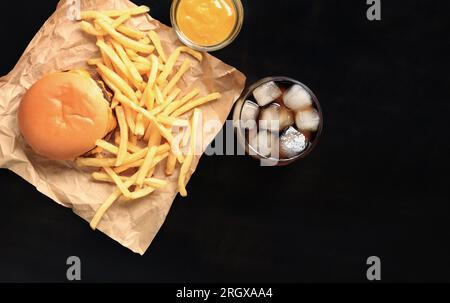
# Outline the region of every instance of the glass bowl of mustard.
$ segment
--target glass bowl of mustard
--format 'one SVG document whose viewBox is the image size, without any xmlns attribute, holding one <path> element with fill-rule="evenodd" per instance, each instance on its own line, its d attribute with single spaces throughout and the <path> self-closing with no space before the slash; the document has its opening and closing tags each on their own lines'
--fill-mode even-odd
<svg viewBox="0 0 450 303">
<path fill-rule="evenodd" d="M 212 52 L 223 48 L 232 43 L 239 33 L 242 27 L 244 18 L 244 12 L 241 0 L 173 0 L 171 10 L 171 23 L 179 39 L 186 45 L 198 51 Z"/>
</svg>

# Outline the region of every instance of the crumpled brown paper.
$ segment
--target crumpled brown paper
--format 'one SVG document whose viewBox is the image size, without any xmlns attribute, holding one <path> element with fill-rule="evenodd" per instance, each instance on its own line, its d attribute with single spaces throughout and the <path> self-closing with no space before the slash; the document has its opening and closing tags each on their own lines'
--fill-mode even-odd
<svg viewBox="0 0 450 303">
<path fill-rule="evenodd" d="M 110 194 L 113 189 L 112 185 L 94 182 L 89 174 L 78 169 L 72 161 L 60 162 L 48 160 L 33 153 L 21 137 L 17 120 L 17 109 L 23 95 L 30 86 L 47 73 L 58 70 L 66 70 L 83 67 L 87 68 L 86 61 L 91 58 L 99 57 L 94 38 L 85 34 L 80 30 L 78 22 L 71 19 L 77 2 L 62 0 L 54 13 L 43 26 L 34 38 L 13 70 L 6 76 L 0 78 L 0 167 L 10 169 L 35 186 L 41 192 L 63 206 L 72 208 L 74 212 L 84 219 L 90 221 L 101 204 Z M 126 247 L 139 254 L 144 254 L 162 225 L 178 192 L 177 184 L 178 172 L 169 178 L 170 184 L 166 189 L 157 191 L 149 197 L 138 201 L 123 203 L 116 203 L 105 215 L 99 226 L 100 230 Z M 202 63 L 193 62 L 193 66 L 181 81 L 180 87 L 184 92 L 193 87 L 198 87 L 204 95 L 210 92 L 219 91 L 222 95 L 221 99 L 203 107 L 203 122 L 213 119 L 225 121 L 235 100 L 239 97 L 245 83 L 244 75 L 210 55 L 206 55 Z M 173 30 L 146 15 L 133 18 L 127 23 L 142 30 L 156 30 L 160 36 L 166 53 L 170 53 L 181 44 Z M 81 0 L 81 10 L 94 9 L 100 10 L 125 8 L 136 5 L 126 0 Z M 221 129 L 217 127 L 203 131 L 203 151 Z M 161 168 L 156 173 L 157 177 L 166 178 Z M 197 165 L 200 157 L 196 157 L 192 171 Z"/>
</svg>

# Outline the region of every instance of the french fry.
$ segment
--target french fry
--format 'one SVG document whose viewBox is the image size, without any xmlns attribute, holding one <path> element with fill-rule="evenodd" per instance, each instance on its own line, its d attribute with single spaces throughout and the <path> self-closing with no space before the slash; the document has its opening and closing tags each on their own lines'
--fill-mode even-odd
<svg viewBox="0 0 450 303">
<path fill-rule="evenodd" d="M 115 28 L 119 27 L 121 25 L 126 21 L 131 18 L 131 14 L 123 14 L 112 22 L 112 26 Z"/>
<path fill-rule="evenodd" d="M 150 89 L 146 90 L 148 91 L 144 91 L 143 102 L 145 106 L 149 111 L 153 110 L 155 101 L 155 96 L 154 92 Z"/>
<path fill-rule="evenodd" d="M 128 148 L 127 149 L 128 139 L 128 127 L 126 121 L 124 112 L 122 108 L 123 107 L 116 107 L 116 114 L 118 121 L 120 132 L 121 139 L 118 152 L 117 159 L 115 166 L 121 166 L 125 160 L 127 156 L 127 152 Z"/>
<path fill-rule="evenodd" d="M 149 125 L 149 131 L 148 146 L 156 146 L 160 144 L 162 139 L 162 137 L 158 129 L 153 123 L 154 122 L 150 122 Z"/>
<path fill-rule="evenodd" d="M 96 212 L 93 218 L 90 223 L 90 226 L 92 230 L 96 230 L 100 222 L 104 215 L 107 211 L 121 195 L 121 192 L 117 187 L 112 194 L 107 198 Z"/>
<path fill-rule="evenodd" d="M 116 66 L 112 60 L 111 60 L 113 68 L 114 71 L 126 82 L 132 86 L 133 84 L 132 79 L 130 74 L 126 68 L 121 70 Z M 108 45 L 111 50 L 113 50 L 113 45 L 112 47 L 111 39 L 107 39 L 109 40 L 105 40 L 106 44 Z M 113 52 L 115 52 L 114 50 Z"/>
<path fill-rule="evenodd" d="M 201 62 L 203 58 L 202 54 L 201 53 L 190 48 L 186 46 L 182 46 L 178 48 L 181 52 L 183 52 L 187 53 Z"/>
<path fill-rule="evenodd" d="M 165 139 L 170 146 L 170 150 L 177 156 L 177 159 L 181 164 L 184 160 L 183 155 L 178 146 L 176 141 L 171 132 L 162 125 L 156 122 L 156 127 L 159 131 L 160 135 L 161 136 Z M 154 140 L 151 136 L 150 140 Z M 159 137 L 158 137 L 154 139 L 159 139 Z"/>
<path fill-rule="evenodd" d="M 155 99 L 155 95 L 152 90 L 154 83 L 156 79 L 158 68 L 158 62 L 155 56 L 151 55 L 152 61 L 153 63 L 152 67 L 146 87 L 143 94 L 143 102 L 147 109 L 151 111 L 153 108 Z"/>
<path fill-rule="evenodd" d="M 135 93 L 138 99 L 138 100 L 142 100 L 139 102 L 140 106 L 143 106 L 142 101 L 143 93 L 139 90 L 138 89 Z"/>
<path fill-rule="evenodd" d="M 97 227 L 102 218 L 107 211 L 121 195 L 121 193 L 120 189 L 116 188 L 111 195 L 107 198 L 96 212 L 93 218 L 90 223 L 90 227 L 95 231 Z M 132 176 L 129 180 L 124 183 L 124 186 L 127 188 L 131 187 L 135 183 L 137 176 L 137 172 L 136 174 Z"/>
<path fill-rule="evenodd" d="M 159 115 L 160 113 L 164 111 L 164 110 L 170 103 L 170 99 L 165 99 L 167 100 L 163 100 L 163 103 L 152 109 L 149 113 L 153 116 Z"/>
<path fill-rule="evenodd" d="M 102 36 L 107 35 L 106 31 L 97 28 L 88 22 L 84 21 L 81 21 L 80 24 L 81 29 L 85 32 L 91 35 L 98 36 Z M 99 18 L 103 18 L 109 21 L 111 24 L 113 28 L 125 28 L 130 29 L 126 26 L 122 25 L 122 23 L 123 23 L 131 17 L 130 15 L 123 15 L 118 18 L 115 20 L 113 20 L 106 16 L 99 14 L 98 16 Z M 140 37 L 144 37 L 146 35 L 143 33 L 141 33 Z"/>
<path fill-rule="evenodd" d="M 143 57 L 139 55 L 131 57 L 131 59 L 133 62 L 145 64 L 151 64 L 151 60 L 149 56 L 149 58 Z M 151 56 L 154 54 L 149 55 Z"/>
<path fill-rule="evenodd" d="M 140 147 L 131 143 L 129 143 L 128 146 L 129 152 L 134 153 L 136 153 L 142 150 L 143 148 Z"/>
<path fill-rule="evenodd" d="M 163 138 L 158 128 L 156 127 L 152 127 L 150 131 L 149 137 L 148 140 L 148 146 L 156 146 L 160 144 L 161 144 Z M 167 143 L 166 143 L 169 148 L 168 150 L 170 150 L 170 145 Z M 150 123 L 152 123 L 151 121 Z"/>
<path fill-rule="evenodd" d="M 134 153 L 130 155 L 125 159 L 124 164 L 127 164 L 132 163 L 141 159 L 145 158 L 145 157 L 149 151 L 149 148 L 147 147 L 142 149 L 141 149 Z M 156 154 L 159 155 L 166 153 L 169 149 L 170 151 L 170 146 L 167 144 L 162 145 L 158 144 L 159 145 L 154 145 L 158 147 L 157 148 Z"/>
<path fill-rule="evenodd" d="M 148 148 L 143 148 L 145 149 L 142 149 L 137 152 L 132 154 L 127 157 L 126 158 L 123 164 L 129 164 L 144 158 L 148 152 Z"/>
<path fill-rule="evenodd" d="M 112 63 L 122 75 L 126 75 L 127 79 L 132 80 L 131 75 L 123 61 L 121 59 L 115 51 L 108 45 L 103 41 L 99 40 L 98 42 L 97 40 L 97 45 L 101 51 L 105 53 L 108 57 Z"/>
<path fill-rule="evenodd" d="M 89 59 L 87 62 L 88 65 L 96 66 L 97 64 L 102 63 L 103 63 L 103 59 L 101 58 L 92 58 L 94 59 Z"/>
<path fill-rule="evenodd" d="M 144 121 L 143 117 L 141 113 L 138 113 L 136 120 L 136 123 L 135 132 L 134 132 L 137 137 L 143 137 L 145 133 L 145 128 Z"/>
<path fill-rule="evenodd" d="M 81 11 L 80 14 L 80 19 L 83 20 L 90 20 L 100 18 L 102 14 L 101 12 L 92 10 L 87 10 L 89 11 Z M 105 14 L 104 16 L 106 16 Z"/>
<path fill-rule="evenodd" d="M 188 145 L 191 134 L 191 132 L 189 128 L 186 128 L 181 143 L 181 147 L 183 147 L 183 148 L 187 146 Z"/>
<path fill-rule="evenodd" d="M 166 128 L 161 124 L 155 120 L 156 125 L 161 135 L 169 144 L 173 149 L 174 143 L 175 145 L 175 140 L 171 132 L 171 131 Z M 174 149 L 177 150 L 178 147 Z"/>
<path fill-rule="evenodd" d="M 168 185 L 168 181 L 160 179 L 154 178 L 146 178 L 144 181 L 144 185 L 152 187 L 158 189 L 158 188 L 162 188 Z M 91 175 L 93 179 L 97 181 L 102 182 L 114 183 L 113 179 L 108 175 L 109 174 L 99 172 L 95 172 Z M 131 178 L 129 177 L 123 176 L 119 176 L 122 182 L 126 182 Z"/>
<path fill-rule="evenodd" d="M 179 143 L 172 134 L 172 132 L 161 124 L 159 124 L 159 128 L 158 128 L 161 134 L 166 140 L 169 144 L 171 148 L 172 153 L 176 155 L 178 162 L 183 163 L 184 161 L 183 153 L 181 151 L 178 143 Z M 168 132 L 165 136 L 164 132 Z M 170 138 L 167 137 L 170 135 Z"/>
<path fill-rule="evenodd" d="M 165 63 L 161 56 L 158 56 L 159 66 L 161 67 L 160 70 L 163 71 L 165 64 Z"/>
<path fill-rule="evenodd" d="M 169 156 L 169 152 L 167 150 L 165 153 L 159 154 L 155 157 L 151 166 L 151 169 L 155 168 L 158 164 L 164 160 Z M 170 151 L 170 146 L 169 149 Z"/>
<path fill-rule="evenodd" d="M 151 57 L 146 58 L 141 56 L 136 56 L 138 57 L 133 57 L 131 58 L 134 63 L 141 63 L 145 65 L 146 66 L 150 66 L 150 68 L 152 64 L 152 60 Z M 159 59 L 160 58 L 155 56 L 158 62 L 158 71 L 160 71 L 162 72 L 164 68 L 164 66 L 163 62 Z"/>
<path fill-rule="evenodd" d="M 155 93 L 157 104 L 160 105 L 161 105 L 165 103 L 165 101 L 162 93 L 158 86 L 155 87 L 156 95 Z"/>
<path fill-rule="evenodd" d="M 154 145 L 159 147 L 158 148 L 156 152 L 157 155 L 162 155 L 166 153 L 170 150 L 170 145 L 166 143 L 162 144 L 156 144 Z"/>
<path fill-rule="evenodd" d="M 158 84 L 161 86 L 163 86 L 166 82 L 167 77 L 170 75 L 177 60 L 181 52 L 180 51 L 178 47 L 169 57 L 166 63 L 162 72 L 158 78 Z"/>
<path fill-rule="evenodd" d="M 131 196 L 131 192 L 129 190 L 124 184 L 120 178 L 111 168 L 107 167 L 103 167 L 103 168 L 107 174 L 114 182 L 118 188 L 125 197 L 129 197 Z"/>
<path fill-rule="evenodd" d="M 109 88 L 116 94 L 120 93 L 120 90 L 105 76 L 104 75 L 99 69 L 98 72 L 102 79 Z M 98 64 L 97 62 L 96 66 Z"/>
<path fill-rule="evenodd" d="M 137 104 L 132 102 L 132 101 L 125 96 L 121 94 L 117 94 L 115 97 L 120 103 L 130 108 L 134 111 L 138 113 L 140 113 L 149 120 L 156 120 L 153 114 Z"/>
<path fill-rule="evenodd" d="M 174 142 L 174 138 L 170 131 L 167 129 L 162 125 L 155 120 L 157 119 L 154 119 L 153 123 L 159 131 L 159 132 L 164 139 L 169 143 L 169 145 L 173 146 Z"/>
<path fill-rule="evenodd" d="M 117 167 L 114 168 L 114 171 L 118 174 L 120 174 L 133 168 L 138 168 L 143 164 L 144 160 L 145 159 L 141 159 L 134 162 Z"/>
<path fill-rule="evenodd" d="M 114 171 L 119 174 L 124 172 L 132 168 L 138 168 L 142 166 L 144 162 L 144 159 L 141 159 L 131 163 L 118 167 L 114 168 Z M 166 153 L 156 156 L 153 161 L 151 168 L 153 168 L 157 165 L 162 161 L 168 157 L 169 153 L 170 152 L 166 152 Z"/>
<path fill-rule="evenodd" d="M 173 102 L 170 104 L 168 106 L 163 112 L 165 115 L 169 115 L 195 97 L 201 92 L 197 88 L 187 94 L 180 100 Z"/>
<path fill-rule="evenodd" d="M 112 37 L 120 43 L 126 47 L 142 53 L 150 54 L 153 50 L 151 46 L 149 45 L 143 44 L 137 41 L 131 39 L 124 35 L 120 33 L 115 29 L 106 21 L 101 19 L 97 19 L 96 21 L 99 26 L 104 30 Z"/>
<path fill-rule="evenodd" d="M 140 43 L 146 44 L 150 44 L 151 40 L 150 42 L 150 39 L 146 36 L 139 40 Z"/>
<path fill-rule="evenodd" d="M 177 161 L 177 157 L 174 153 L 170 153 L 168 158 L 167 160 L 166 167 L 165 171 L 166 175 L 170 176 L 171 175 L 174 173 Z"/>
<path fill-rule="evenodd" d="M 199 61 L 202 61 L 202 54 L 188 47 L 182 46 L 184 47 L 178 47 L 169 57 L 166 63 L 162 72 L 158 78 L 158 84 L 162 86 L 166 81 L 168 76 L 172 73 L 173 67 L 181 53 L 181 52 L 185 52 L 188 53 Z"/>
<path fill-rule="evenodd" d="M 195 108 L 192 120 L 191 133 L 191 137 L 190 148 L 189 153 L 182 165 L 180 173 L 178 182 L 180 194 L 183 198 L 187 196 L 186 185 L 186 180 L 188 172 L 191 168 L 194 157 L 196 151 L 197 139 L 197 133 L 201 116 L 201 110 Z"/>
<path fill-rule="evenodd" d="M 146 156 L 143 165 L 140 167 L 137 180 L 136 183 L 138 186 L 143 186 L 144 182 L 144 181 L 150 170 L 153 162 L 153 160 L 156 154 L 157 148 L 156 146 L 153 146 L 149 151 Z"/>
<path fill-rule="evenodd" d="M 127 54 L 130 58 L 138 57 L 139 56 L 136 51 L 132 50 L 133 49 L 126 48 L 125 50 Z"/>
<path fill-rule="evenodd" d="M 98 64 L 97 66 L 100 71 L 105 77 L 107 79 L 115 86 L 125 95 L 133 101 L 133 102 L 138 103 L 138 101 L 134 91 L 133 90 L 123 78 L 122 78 L 113 71 L 107 67 L 103 64 Z"/>
<path fill-rule="evenodd" d="M 176 88 L 170 93 L 171 94 L 167 97 L 166 102 L 168 105 L 174 101 L 178 96 L 181 92 L 181 89 L 177 88 Z"/>
<path fill-rule="evenodd" d="M 140 74 L 141 75 L 143 76 L 148 74 L 150 72 L 151 66 L 149 63 L 148 65 L 140 62 L 132 62 L 133 64 L 136 68 Z"/>
<path fill-rule="evenodd" d="M 127 123 L 131 133 L 134 133 L 135 131 L 136 126 L 135 123 L 135 112 L 132 110 L 131 110 L 129 106 L 123 106 L 124 111 Z M 115 97 L 114 100 L 118 101 Z M 121 94 L 117 94 L 115 95 L 119 95 Z"/>
<path fill-rule="evenodd" d="M 82 167 L 96 167 L 100 168 L 105 167 L 110 167 L 114 166 L 117 160 L 116 158 L 77 158 L 75 162 L 76 162 L 77 166 Z"/>
<path fill-rule="evenodd" d="M 108 56 L 101 50 L 100 49 L 101 56 L 103 60 L 103 62 L 109 69 L 113 69 L 112 63 Z M 103 36 L 97 36 L 97 41 L 103 41 L 104 43 L 104 39 Z"/>
<path fill-rule="evenodd" d="M 132 153 L 136 153 L 141 151 L 143 148 L 140 147 L 129 142 L 128 145 L 128 152 Z M 115 137 L 115 142 L 116 144 L 120 144 L 120 134 L 116 134 Z"/>
<path fill-rule="evenodd" d="M 98 36 L 102 36 L 105 35 L 105 32 L 100 30 L 100 31 L 96 29 L 95 28 L 93 25 L 88 22 L 84 21 L 81 21 L 80 24 L 81 29 L 86 33 L 90 35 Z"/>
<path fill-rule="evenodd" d="M 151 194 L 155 191 L 155 189 L 151 187 L 146 187 L 146 188 L 138 190 L 132 193 L 130 199 L 127 200 L 137 200 L 145 197 Z"/>
<path fill-rule="evenodd" d="M 150 8 L 146 6 L 139 6 L 133 8 L 122 10 L 118 10 L 100 11 L 102 12 L 96 11 L 82 11 L 80 14 L 81 19 L 85 20 L 88 19 L 94 19 L 98 18 L 98 14 L 101 14 L 112 18 L 116 17 L 120 17 L 122 15 L 128 15 L 133 16 L 142 14 L 150 12 Z"/>
<path fill-rule="evenodd" d="M 113 40 L 111 42 L 114 48 L 124 65 L 128 72 L 131 76 L 133 83 L 136 88 L 140 89 L 145 85 L 142 77 L 135 66 L 131 61 L 125 51 L 123 47 L 117 42 Z"/>
<path fill-rule="evenodd" d="M 148 34 L 149 37 L 156 49 L 163 62 L 166 63 L 166 56 L 160 40 L 159 37 L 155 31 L 150 31 Z"/>
<path fill-rule="evenodd" d="M 149 141 L 152 128 L 151 127 L 151 123 L 152 122 L 148 121 L 149 122 L 146 129 L 143 139 L 147 142 Z"/>
<path fill-rule="evenodd" d="M 147 87 L 148 89 L 152 89 L 153 88 L 156 81 L 158 69 L 159 67 L 159 62 L 156 56 L 152 55 L 151 56 L 151 70 L 149 76 Z"/>
<path fill-rule="evenodd" d="M 144 120 L 142 113 L 138 113 L 136 119 L 136 127 L 135 132 L 137 136 L 142 137 L 144 136 L 146 128 L 148 124 L 148 120 Z M 140 100 L 139 106 L 140 105 L 142 108 L 144 105 L 145 99 L 143 98 L 143 94 L 138 90 L 136 93 L 136 94 Z"/>
<path fill-rule="evenodd" d="M 116 28 L 118 32 L 119 32 L 129 37 L 134 39 L 139 40 L 145 37 L 145 33 L 141 31 L 137 30 L 125 25 L 121 25 Z M 153 50 L 150 51 L 150 53 L 153 52 L 154 48 L 149 48 Z"/>
<path fill-rule="evenodd" d="M 181 119 L 179 119 L 163 115 L 163 114 L 159 115 L 158 114 L 157 121 L 165 125 L 173 127 L 188 127 L 189 125 L 189 121 Z"/>
<path fill-rule="evenodd" d="M 219 93 L 214 93 L 201 98 L 200 98 L 189 103 L 176 110 L 175 112 L 171 114 L 171 118 L 172 117 L 176 118 L 193 109 L 200 106 L 205 104 L 216 100 L 221 98 L 221 94 Z"/>
<path fill-rule="evenodd" d="M 172 101 L 181 91 L 179 88 L 175 89 L 170 96 L 167 97 L 167 99 L 164 99 L 161 92 L 157 86 L 156 88 L 156 98 L 157 102 L 159 99 L 158 105 L 157 107 L 152 109 L 150 112 L 151 115 L 154 116 L 158 115 L 166 109 Z"/>
<path fill-rule="evenodd" d="M 181 78 L 187 71 L 190 67 L 190 61 L 186 59 L 183 63 L 180 68 L 174 76 L 165 87 L 163 90 L 163 96 L 167 96 L 171 90 L 177 83 Z"/>
<path fill-rule="evenodd" d="M 129 152 L 134 153 L 140 152 L 143 149 L 138 146 L 131 143 L 130 144 L 129 142 L 128 147 Z"/>
<path fill-rule="evenodd" d="M 112 154 L 117 155 L 119 152 L 119 148 L 116 146 L 104 140 L 100 140 L 102 139 L 96 141 L 96 146 Z"/>
</svg>

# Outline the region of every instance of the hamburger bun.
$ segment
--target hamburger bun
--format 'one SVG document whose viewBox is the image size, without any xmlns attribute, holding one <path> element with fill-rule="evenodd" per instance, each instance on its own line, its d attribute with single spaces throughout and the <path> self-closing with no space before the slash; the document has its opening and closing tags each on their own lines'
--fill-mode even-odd
<svg viewBox="0 0 450 303">
<path fill-rule="evenodd" d="M 19 126 L 25 140 L 37 154 L 56 160 L 72 160 L 86 153 L 94 148 L 98 139 L 102 139 L 116 127 L 116 120 L 112 113 L 104 86 L 100 85 L 85 71 L 54 72 L 45 76 L 33 85 L 24 96 L 19 106 L 18 114 Z"/>
</svg>

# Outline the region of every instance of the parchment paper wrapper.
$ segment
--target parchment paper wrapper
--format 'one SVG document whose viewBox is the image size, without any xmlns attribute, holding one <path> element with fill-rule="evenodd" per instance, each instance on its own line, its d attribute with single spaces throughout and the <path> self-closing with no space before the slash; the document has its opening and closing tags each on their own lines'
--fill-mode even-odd
<svg viewBox="0 0 450 303">
<path fill-rule="evenodd" d="M 86 60 L 100 56 L 95 45 L 95 38 L 87 35 L 82 32 L 77 21 L 70 17 L 76 12 L 76 1 L 68 1 L 62 0 L 54 13 L 43 26 L 34 38 L 13 70 L 6 76 L 0 78 L 0 167 L 10 169 L 32 184 L 41 192 L 63 206 L 72 208 L 74 212 L 85 220 L 90 221 L 101 204 L 113 191 L 113 185 L 95 182 L 91 179 L 90 174 L 79 169 L 71 161 L 63 162 L 51 161 L 35 154 L 26 144 L 20 134 L 17 118 L 17 111 L 21 98 L 28 88 L 44 75 L 52 71 L 73 69 L 82 67 L 87 68 Z M 170 184 L 166 189 L 157 191 L 149 197 L 138 201 L 114 204 L 104 217 L 99 226 L 100 230 L 126 247 L 139 254 L 144 254 L 162 225 L 178 192 L 177 183 L 178 171 L 169 178 Z M 195 59 L 191 58 L 193 65 L 183 78 L 178 86 L 185 92 L 197 86 L 203 95 L 217 91 L 222 94 L 222 98 L 216 102 L 203 106 L 203 123 L 213 119 L 224 123 L 235 101 L 239 96 L 245 84 L 245 77 L 233 67 L 227 65 L 210 55 L 206 55 L 202 63 L 197 63 Z M 127 23 L 142 30 L 156 30 L 160 36 L 167 55 L 181 45 L 172 29 L 146 15 L 133 18 Z M 125 8 L 136 5 L 126 0 L 81 0 L 81 10 L 94 9 L 100 10 Z M 220 130 L 221 124 L 211 129 L 204 129 L 203 134 L 203 152 Z M 157 177 L 166 178 L 163 172 L 161 168 L 156 173 Z M 193 173 L 200 157 L 196 157 L 191 173 Z M 180 61 L 189 55 L 183 54 L 175 67 L 180 66 Z"/>
</svg>

